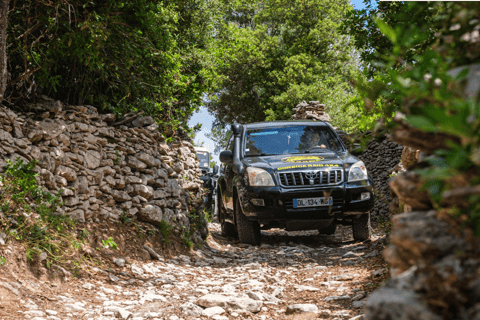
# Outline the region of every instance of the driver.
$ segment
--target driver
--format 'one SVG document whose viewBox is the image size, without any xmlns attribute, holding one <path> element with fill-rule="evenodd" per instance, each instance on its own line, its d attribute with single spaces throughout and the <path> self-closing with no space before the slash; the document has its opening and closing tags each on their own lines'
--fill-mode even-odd
<svg viewBox="0 0 480 320">
<path fill-rule="evenodd" d="M 321 140 L 320 134 L 321 133 L 310 130 L 306 130 L 302 136 L 301 138 L 302 142 L 304 142 L 305 145 L 307 150 L 310 148 L 315 147 L 319 147 L 322 149 L 326 149 L 326 145 Z"/>
</svg>

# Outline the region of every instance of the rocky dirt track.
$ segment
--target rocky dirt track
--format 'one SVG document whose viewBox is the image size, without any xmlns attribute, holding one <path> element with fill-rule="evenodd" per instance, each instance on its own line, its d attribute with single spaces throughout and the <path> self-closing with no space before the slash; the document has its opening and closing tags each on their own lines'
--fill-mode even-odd
<svg viewBox="0 0 480 320">
<path fill-rule="evenodd" d="M 219 224 L 212 223 L 210 227 L 211 235 L 208 240 L 208 246 L 190 251 L 190 255 L 184 255 L 147 262 L 116 260 L 117 268 L 104 271 L 99 269 L 92 270 L 92 277 L 71 280 L 56 285 L 22 277 L 20 272 L 0 278 L 0 319 L 106 319 L 167 319 L 171 320 L 188 319 L 362 319 L 362 306 L 364 299 L 388 274 L 381 256 L 386 237 L 376 233 L 368 243 L 353 243 L 350 228 L 340 226 L 334 236 L 321 236 L 314 232 L 287 232 L 279 230 L 262 231 L 262 243 L 260 247 L 238 244 L 235 240 L 221 237 Z"/>
</svg>

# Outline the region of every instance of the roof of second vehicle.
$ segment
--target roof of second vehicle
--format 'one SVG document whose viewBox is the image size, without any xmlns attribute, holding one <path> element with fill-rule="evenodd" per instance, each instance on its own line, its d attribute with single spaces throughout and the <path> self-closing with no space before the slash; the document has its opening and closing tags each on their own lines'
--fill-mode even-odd
<svg viewBox="0 0 480 320">
<path fill-rule="evenodd" d="M 207 148 L 203 147 L 194 147 L 195 151 L 207 152 L 211 153 L 210 152 Z"/>
<path fill-rule="evenodd" d="M 296 125 L 300 125 L 304 124 L 320 126 L 328 126 L 327 122 L 322 121 L 306 120 L 284 120 L 280 121 L 273 121 L 257 122 L 253 123 L 243 124 L 244 127 L 248 129 L 257 128 L 263 128 L 276 127 L 290 125 L 294 124 Z"/>
</svg>

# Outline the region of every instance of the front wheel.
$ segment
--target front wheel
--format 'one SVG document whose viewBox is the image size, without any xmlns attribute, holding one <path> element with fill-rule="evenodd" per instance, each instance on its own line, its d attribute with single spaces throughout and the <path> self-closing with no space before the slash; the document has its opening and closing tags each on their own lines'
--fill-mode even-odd
<svg viewBox="0 0 480 320">
<path fill-rule="evenodd" d="M 371 238 L 372 232 L 370 220 L 370 213 L 366 213 L 368 214 L 363 214 L 358 217 L 353 219 L 353 223 L 352 227 L 353 231 L 353 236 L 354 240 L 359 241 L 363 241 Z"/>
<path fill-rule="evenodd" d="M 213 197 L 212 199 L 213 194 L 214 193 L 210 191 L 207 193 L 206 200 L 206 208 L 211 209 L 212 207 Z"/>
<path fill-rule="evenodd" d="M 250 221 L 243 213 L 241 208 L 239 199 L 237 199 L 236 204 L 235 210 L 237 226 L 238 235 L 240 243 L 245 243 L 253 245 L 259 245 L 261 235 L 259 222 L 255 221 Z"/>
<path fill-rule="evenodd" d="M 236 238 L 237 237 L 237 233 L 235 229 L 235 227 L 232 223 L 225 221 L 226 214 L 225 213 L 225 209 L 223 206 L 223 204 L 220 192 L 217 191 L 216 205 L 218 213 L 218 218 L 221 225 L 221 232 L 222 236 L 227 237 L 232 237 Z"/>
</svg>

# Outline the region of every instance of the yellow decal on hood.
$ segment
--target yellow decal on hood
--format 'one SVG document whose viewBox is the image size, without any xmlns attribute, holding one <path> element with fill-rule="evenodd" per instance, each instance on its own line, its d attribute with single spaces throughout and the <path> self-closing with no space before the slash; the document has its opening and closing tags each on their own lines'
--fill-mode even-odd
<svg viewBox="0 0 480 320">
<path fill-rule="evenodd" d="M 313 156 L 295 156 L 282 158 L 281 161 L 286 162 L 292 163 L 293 162 L 298 162 L 302 163 L 309 162 L 315 162 L 324 160 L 324 158 L 319 156 L 315 156 L 311 155 Z"/>
<path fill-rule="evenodd" d="M 328 167 L 339 167 L 339 165 L 337 164 L 305 164 L 303 165 L 295 165 L 283 167 L 278 168 L 277 170 L 298 169 L 299 168 L 309 168 Z"/>
</svg>

